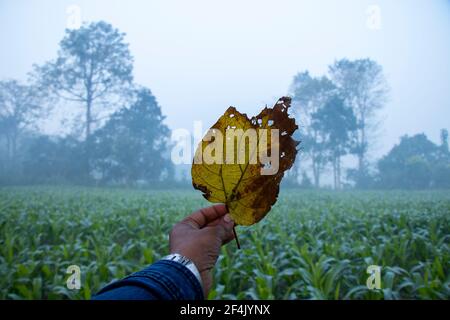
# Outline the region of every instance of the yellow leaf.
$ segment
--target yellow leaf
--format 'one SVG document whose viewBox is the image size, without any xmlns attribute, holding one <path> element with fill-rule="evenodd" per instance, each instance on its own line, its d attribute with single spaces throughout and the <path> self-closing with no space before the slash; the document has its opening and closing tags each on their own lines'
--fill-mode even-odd
<svg viewBox="0 0 450 320">
<path fill-rule="evenodd" d="M 191 171 L 194 188 L 202 191 L 205 198 L 211 202 L 225 203 L 236 224 L 243 225 L 251 225 L 261 220 L 265 216 L 277 199 L 280 183 L 285 171 L 291 167 L 295 160 L 298 142 L 291 137 L 298 127 L 295 123 L 295 119 L 289 117 L 288 112 L 291 101 L 290 97 L 281 97 L 273 108 L 264 108 L 259 115 L 250 119 L 246 115 L 239 112 L 233 107 L 229 107 L 226 111 L 211 128 L 199 144 L 195 154 Z"/>
</svg>

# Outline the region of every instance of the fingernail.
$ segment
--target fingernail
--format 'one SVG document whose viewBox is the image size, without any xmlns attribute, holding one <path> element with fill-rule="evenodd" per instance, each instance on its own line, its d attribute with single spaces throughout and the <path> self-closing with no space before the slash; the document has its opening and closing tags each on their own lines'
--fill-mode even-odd
<svg viewBox="0 0 450 320">
<path fill-rule="evenodd" d="M 228 223 L 232 222 L 232 219 L 230 215 L 228 214 L 227 213 L 224 217 L 224 221 Z"/>
</svg>

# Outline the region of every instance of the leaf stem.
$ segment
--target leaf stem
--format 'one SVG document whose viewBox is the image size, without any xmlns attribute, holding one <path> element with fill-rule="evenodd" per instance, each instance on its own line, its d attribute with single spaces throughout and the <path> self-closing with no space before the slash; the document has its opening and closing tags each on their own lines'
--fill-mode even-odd
<svg viewBox="0 0 450 320">
<path fill-rule="evenodd" d="M 235 226 L 233 226 L 233 231 L 235 239 L 237 246 L 238 249 L 241 249 L 239 241 L 235 228 Z"/>
</svg>

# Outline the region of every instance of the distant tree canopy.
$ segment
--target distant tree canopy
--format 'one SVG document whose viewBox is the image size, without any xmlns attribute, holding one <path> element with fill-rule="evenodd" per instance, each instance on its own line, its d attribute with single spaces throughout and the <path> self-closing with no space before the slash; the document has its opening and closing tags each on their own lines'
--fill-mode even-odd
<svg viewBox="0 0 450 320">
<path fill-rule="evenodd" d="M 330 65 L 328 75 L 313 78 L 307 70 L 296 75 L 291 86 L 294 104 L 297 105 L 296 112 L 299 118 L 302 145 L 306 158 L 310 160 L 315 187 L 320 187 L 320 177 L 331 163 L 334 179 L 334 187 L 338 190 L 341 186 L 341 156 L 348 154 L 354 154 L 358 160 L 358 168 L 352 176 L 355 183 L 359 186 L 364 185 L 364 178 L 368 173 L 366 156 L 376 128 L 376 111 L 382 108 L 387 98 L 388 88 L 380 65 L 369 59 L 359 59 L 355 60 L 341 59 Z"/>
<path fill-rule="evenodd" d="M 31 85 L 22 85 L 15 81 L 0 81 L 0 183 L 109 183 L 130 185 L 137 183 L 152 184 L 163 179 L 171 179 L 173 174 L 172 164 L 169 158 L 169 129 L 163 122 L 164 118 L 159 105 L 149 89 L 135 85 L 132 81 L 133 59 L 124 40 L 124 34 L 105 22 L 100 21 L 86 24 L 75 30 L 67 30 L 60 44 L 56 59 L 35 67 L 31 75 Z M 50 136 L 43 134 L 37 124 L 42 118 L 44 108 L 39 104 L 42 100 L 51 101 L 57 112 L 60 105 L 79 106 L 83 116 L 80 122 L 84 135 L 73 132 L 66 136 Z"/>
<path fill-rule="evenodd" d="M 407 136 L 403 136 L 399 144 L 393 147 L 391 151 L 378 162 L 379 178 L 379 186 L 387 188 L 424 189 L 432 187 L 437 188 L 450 188 L 450 156 L 447 141 L 443 140 L 440 146 L 436 145 L 427 139 L 426 134 L 418 134 L 411 137 Z M 442 130 L 444 137 L 447 130 Z"/>
<path fill-rule="evenodd" d="M 24 154 L 22 162 L 22 174 L 17 182 L 37 184 L 42 183 L 46 184 L 51 183 L 74 183 L 78 184 L 85 183 L 84 168 L 85 151 L 83 143 L 71 136 L 65 137 L 53 137 L 45 135 L 30 136 L 22 142 L 23 146 Z"/>
<path fill-rule="evenodd" d="M 160 108 L 150 90 L 146 88 L 140 88 L 135 91 L 134 97 L 129 106 L 125 106 L 111 115 L 106 124 L 93 134 L 93 150 L 90 158 L 93 177 L 95 181 L 105 184 L 126 185 L 133 185 L 139 182 L 147 185 L 166 179 L 172 179 L 173 170 L 169 156 L 169 128 L 163 124 L 164 117 Z M 24 150 L 22 167 L 24 180 L 31 183 L 65 183 L 69 182 L 84 183 L 85 142 L 71 136 L 65 137 L 51 137 L 42 135 L 28 137 L 21 143 Z"/>
<path fill-rule="evenodd" d="M 332 82 L 326 77 L 313 77 L 306 71 L 295 76 L 291 89 L 293 93 L 293 103 L 299 106 L 295 110 L 300 122 L 299 135 L 302 142 L 302 146 L 305 157 L 311 161 L 314 183 L 317 188 L 320 184 L 320 178 L 328 161 L 326 154 L 326 149 L 323 144 L 324 138 L 324 133 L 317 124 L 313 125 L 314 117 L 327 102 L 330 97 L 335 94 L 336 88 Z M 303 161 L 304 158 L 300 154 L 299 161 Z"/>
<path fill-rule="evenodd" d="M 354 150 L 356 143 L 356 135 L 357 125 L 356 118 L 351 108 L 345 105 L 344 100 L 337 95 L 330 97 L 324 105 L 312 115 L 312 126 L 317 133 L 322 137 L 319 145 L 327 162 L 331 163 L 333 172 L 334 184 L 335 189 L 341 189 L 341 158 Z"/>
<path fill-rule="evenodd" d="M 292 170 L 298 174 L 300 167 L 302 185 L 310 185 L 305 162 L 310 165 L 315 188 L 320 187 L 321 177 L 327 169 L 332 168 L 334 189 L 340 189 L 344 184 L 341 180 L 341 157 L 352 154 L 357 160 L 357 168 L 346 168 L 346 178 L 357 188 L 404 188 L 409 189 L 450 188 L 450 160 L 448 144 L 448 132 L 445 128 L 441 132 L 441 142 L 439 146 L 428 140 L 423 133 L 411 137 L 405 136 L 401 138 L 400 144 L 394 146 L 390 152 L 377 162 L 369 163 L 367 154 L 376 137 L 377 127 L 379 123 L 377 113 L 384 105 L 388 97 L 389 89 L 383 74 L 382 67 L 371 59 L 359 59 L 355 60 L 341 59 L 330 65 L 328 74 L 320 77 L 312 77 L 308 71 L 299 73 L 294 77 L 291 89 L 296 114 L 300 123 L 299 138 L 302 142 L 300 157 L 302 165 Z M 375 170 L 369 170 L 370 165 L 375 166 Z"/>
<path fill-rule="evenodd" d="M 40 96 L 33 87 L 21 84 L 15 80 L 10 80 L 6 81 L 0 81 L 0 135 L 6 141 L 5 154 L 6 160 L 13 162 L 17 154 L 18 142 L 23 133 L 34 126 L 34 122 L 42 115 L 42 109 L 40 105 Z"/>
<path fill-rule="evenodd" d="M 33 75 L 39 86 L 43 90 L 65 102 L 72 102 L 78 104 L 84 109 L 85 147 L 85 175 L 90 176 L 90 160 L 92 149 L 91 135 L 100 118 L 105 110 L 117 104 L 116 100 L 123 98 L 126 90 L 132 81 L 133 59 L 128 48 L 128 44 L 124 43 L 124 34 L 113 28 L 110 24 L 101 21 L 82 26 L 78 29 L 72 30 L 67 29 L 64 37 L 60 43 L 57 59 L 48 62 L 41 66 L 36 66 Z"/>
<path fill-rule="evenodd" d="M 170 132 L 164 121 L 163 113 L 150 89 L 138 85 L 133 82 L 133 60 L 123 33 L 106 22 L 101 21 L 83 25 L 78 29 L 66 30 L 55 59 L 34 67 L 29 82 L 24 84 L 14 80 L 0 80 L 0 184 L 61 183 L 123 185 L 157 185 L 161 180 L 166 184 L 175 180 L 175 171 L 170 160 Z M 315 77 L 307 71 L 301 72 L 294 77 L 290 90 L 293 97 L 293 109 L 300 126 L 295 138 L 301 141 L 301 149 L 296 166 L 289 171 L 283 185 L 306 188 L 323 186 L 324 174 L 332 172 L 334 189 L 352 186 L 359 188 L 450 188 L 450 160 L 447 129 L 441 130 L 441 145 L 434 144 L 423 134 L 402 137 L 400 143 L 379 161 L 369 161 L 368 153 L 375 139 L 378 122 L 378 112 L 387 101 L 389 89 L 381 66 L 371 59 L 340 59 L 330 65 L 327 74 Z M 79 127 L 66 134 L 46 135 L 39 125 L 53 115 L 50 111 L 61 112 L 73 107 L 78 111 L 66 116 Z M 358 162 L 353 168 L 345 168 L 347 156 Z"/>
<path fill-rule="evenodd" d="M 344 99 L 346 104 L 352 108 L 355 115 L 357 123 L 356 145 L 354 152 L 358 159 L 358 169 L 359 175 L 364 176 L 367 172 L 366 166 L 367 164 L 366 155 L 369 149 L 369 145 L 374 136 L 377 127 L 376 116 L 376 112 L 383 107 L 387 99 L 389 89 L 380 65 L 371 59 L 359 59 L 352 61 L 346 59 L 342 59 L 337 61 L 329 67 L 329 72 L 332 80 L 338 89 L 340 96 Z"/>
<path fill-rule="evenodd" d="M 163 124 L 164 117 L 156 100 L 149 89 L 143 88 L 136 91 L 136 99 L 129 107 L 125 107 L 114 113 L 105 125 L 94 134 L 94 154 L 92 166 L 102 181 L 130 184 L 139 180 L 150 182 L 158 181 L 163 177 L 171 177 L 172 173 L 168 151 L 169 143 L 168 138 L 170 133 L 168 127 Z"/>
</svg>

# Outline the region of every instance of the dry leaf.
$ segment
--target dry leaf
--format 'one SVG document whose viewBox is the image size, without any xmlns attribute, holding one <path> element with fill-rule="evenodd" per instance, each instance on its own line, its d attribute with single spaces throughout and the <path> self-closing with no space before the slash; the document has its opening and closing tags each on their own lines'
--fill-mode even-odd
<svg viewBox="0 0 450 320">
<path fill-rule="evenodd" d="M 194 188 L 201 190 L 205 198 L 211 202 L 224 203 L 228 206 L 229 211 L 236 224 L 243 225 L 251 225 L 261 220 L 265 216 L 277 199 L 280 183 L 285 171 L 291 167 L 295 160 L 298 142 L 291 137 L 298 127 L 295 123 L 295 119 L 289 118 L 288 111 L 291 101 L 290 97 L 281 97 L 273 108 L 264 108 L 258 116 L 248 119 L 247 115 L 239 112 L 233 107 L 229 107 L 226 111 L 210 129 L 197 148 L 192 167 L 192 179 Z"/>
</svg>

